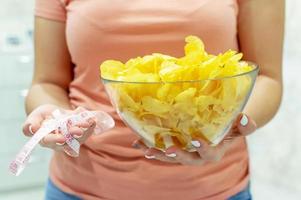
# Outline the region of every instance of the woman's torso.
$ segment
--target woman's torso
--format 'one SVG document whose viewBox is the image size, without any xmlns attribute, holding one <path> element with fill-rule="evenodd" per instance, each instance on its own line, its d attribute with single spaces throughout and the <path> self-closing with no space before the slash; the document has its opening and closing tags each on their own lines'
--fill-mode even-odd
<svg viewBox="0 0 301 200">
<path fill-rule="evenodd" d="M 66 31 L 67 43 L 74 65 L 74 79 L 70 85 L 70 99 L 73 106 L 81 106 L 91 109 L 101 109 L 111 114 L 116 119 L 116 128 L 101 135 L 91 137 L 81 148 L 80 158 L 71 158 L 63 154 L 56 153 L 52 160 L 50 172 L 52 180 L 62 189 L 87 199 L 166 199 L 192 199 L 224 199 L 238 192 L 247 185 L 248 177 L 248 156 L 245 140 L 241 139 L 235 142 L 220 162 L 196 167 L 165 163 L 158 161 L 145 159 L 142 151 L 131 148 L 131 144 L 137 137 L 132 131 L 125 127 L 116 114 L 109 101 L 99 78 L 99 64 L 106 59 L 115 59 L 125 61 L 132 57 L 158 52 L 175 56 L 183 56 L 184 37 L 191 34 L 199 36 L 204 41 L 207 51 L 215 54 L 231 49 L 238 50 L 237 31 L 237 14 L 238 10 L 236 0 L 166 0 L 162 1 L 150 0 L 72 0 L 65 3 L 61 12 L 66 12 Z M 43 17 L 41 10 L 37 15 Z"/>
</svg>

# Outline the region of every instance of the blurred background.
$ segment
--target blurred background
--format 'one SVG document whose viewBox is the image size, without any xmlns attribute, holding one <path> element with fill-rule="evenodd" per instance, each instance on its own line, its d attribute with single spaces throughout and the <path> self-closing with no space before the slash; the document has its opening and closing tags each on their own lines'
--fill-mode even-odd
<svg viewBox="0 0 301 200">
<path fill-rule="evenodd" d="M 33 28 L 33 14 L 34 0 L 1 0 L 0 13 L 0 89 L 1 93 L 0 106 L 0 199 L 10 200 L 21 199 L 42 199 L 44 194 L 44 185 L 47 178 L 49 160 L 51 152 L 41 148 L 35 151 L 25 172 L 18 177 L 11 176 L 7 169 L 9 163 L 27 139 L 21 134 L 21 125 L 25 118 L 24 107 L 24 98 L 31 80 L 33 65 L 33 48 L 32 44 Z M 284 64 L 283 68 L 285 88 L 283 102 L 280 111 L 270 124 L 260 130 L 248 139 L 251 155 L 252 191 L 255 200 L 264 200 L 268 199 L 279 200 L 297 200 L 301 199 L 301 117 L 301 80 L 300 76 L 301 72 L 300 64 L 301 60 L 301 11 L 301 1 L 295 0 L 287 0 L 286 34 L 285 41 Z"/>
</svg>

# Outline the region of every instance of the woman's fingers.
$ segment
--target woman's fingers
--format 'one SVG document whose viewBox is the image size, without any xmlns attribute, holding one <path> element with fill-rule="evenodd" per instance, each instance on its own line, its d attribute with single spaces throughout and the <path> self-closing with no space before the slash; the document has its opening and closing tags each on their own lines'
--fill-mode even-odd
<svg viewBox="0 0 301 200">
<path fill-rule="evenodd" d="M 70 131 L 70 134 L 72 134 L 76 140 L 77 139 L 81 144 L 83 143 L 93 134 L 96 124 L 96 123 L 93 119 L 89 119 L 87 123 L 82 123 L 77 126 L 78 127 L 71 127 L 69 131 Z"/>
<path fill-rule="evenodd" d="M 147 147 L 140 139 L 135 141 L 134 141 L 132 145 L 135 148 L 139 149 L 144 152 L 145 156 L 145 158 L 150 159 L 160 160 L 161 161 L 175 163 L 179 163 L 174 159 L 166 156 L 165 153 L 159 150 L 154 148 L 151 148 Z"/>
<path fill-rule="evenodd" d="M 238 117 L 239 123 L 237 122 L 238 125 L 237 126 L 238 132 L 242 134 L 240 135 L 246 136 L 252 133 L 256 130 L 257 126 L 255 121 L 245 114 L 242 114 Z"/>
<path fill-rule="evenodd" d="M 188 152 L 179 148 L 175 146 L 171 146 L 173 147 L 168 148 L 165 153 L 166 156 L 169 157 L 173 158 L 178 162 L 182 164 L 189 165 L 199 165 L 204 164 L 205 160 L 201 157 L 195 152 Z"/>
<path fill-rule="evenodd" d="M 40 141 L 40 145 L 44 147 L 50 148 L 56 150 L 64 150 L 69 153 L 67 154 L 69 155 L 72 149 L 68 149 L 65 144 L 66 139 L 62 134 L 62 133 L 57 130 L 52 133 L 51 133 L 46 136 Z M 69 133 L 76 139 L 81 143 L 83 143 L 93 132 L 93 130 L 95 126 L 95 121 L 91 120 L 91 121 L 78 124 L 78 126 L 74 126 L 68 127 Z"/>
<path fill-rule="evenodd" d="M 200 139 L 192 141 L 192 145 L 194 146 L 200 157 L 202 157 L 205 161 L 214 162 L 221 160 L 221 159 L 224 155 L 228 146 L 230 145 L 231 141 L 227 142 L 222 142 L 216 146 L 212 146 L 208 145 L 208 143 Z"/>
<path fill-rule="evenodd" d="M 206 143 L 208 142 L 206 142 L 201 139 L 196 139 L 191 142 L 191 143 L 195 148 L 201 158 L 202 157 L 204 159 L 209 161 L 214 160 L 212 153 L 211 147 Z"/>
<path fill-rule="evenodd" d="M 23 125 L 23 133 L 27 136 L 31 137 L 40 127 L 42 123 L 45 119 L 50 118 L 52 111 L 59 108 L 53 105 L 42 105 L 29 114 L 24 124 Z M 69 111 L 61 109 L 60 109 L 62 113 L 69 114 L 73 113 L 76 114 L 87 110 L 82 107 L 78 107 L 73 111 Z"/>
<path fill-rule="evenodd" d="M 173 158 L 166 156 L 165 153 L 157 149 L 153 148 L 148 148 L 150 149 L 147 149 L 145 153 L 145 157 L 148 159 L 154 159 L 166 162 L 174 163 L 178 163 L 178 161 Z"/>
<path fill-rule="evenodd" d="M 23 133 L 27 136 L 32 136 L 40 127 L 42 122 L 50 116 L 53 110 L 57 109 L 59 108 L 53 105 L 43 105 L 41 106 L 40 106 L 30 113 L 27 118 L 23 125 Z"/>
<path fill-rule="evenodd" d="M 174 146 L 169 148 L 164 152 L 155 148 L 148 148 L 141 140 L 137 140 L 133 143 L 133 147 L 138 148 L 144 152 L 146 158 L 148 159 L 152 159 L 173 163 L 179 163 L 189 165 L 200 165 L 204 163 L 204 160 L 195 152 L 187 152 L 179 148 Z"/>
<path fill-rule="evenodd" d="M 66 140 L 64 136 L 60 134 L 56 134 L 52 133 L 47 135 L 40 141 L 40 145 L 43 147 L 51 148 L 52 149 L 57 150 L 61 150 L 63 148 L 63 144 L 64 146 Z"/>
<path fill-rule="evenodd" d="M 228 140 L 232 138 L 244 136 L 246 136 L 254 132 L 257 128 L 256 122 L 248 116 L 245 114 L 241 113 L 237 118 L 235 122 L 233 124 L 232 128 L 229 133 L 226 137 L 225 139 Z"/>
<path fill-rule="evenodd" d="M 80 138 L 84 135 L 85 131 L 84 129 L 77 126 L 74 126 L 69 128 L 69 132 L 75 139 L 79 139 Z"/>
<path fill-rule="evenodd" d="M 40 115 L 29 115 L 26 120 L 23 126 L 23 133 L 27 136 L 31 137 L 40 127 L 41 122 L 45 119 Z"/>
<path fill-rule="evenodd" d="M 69 156 L 74 157 L 78 157 L 78 155 L 70 146 L 65 144 L 64 146 L 63 144 L 63 151 Z"/>
</svg>

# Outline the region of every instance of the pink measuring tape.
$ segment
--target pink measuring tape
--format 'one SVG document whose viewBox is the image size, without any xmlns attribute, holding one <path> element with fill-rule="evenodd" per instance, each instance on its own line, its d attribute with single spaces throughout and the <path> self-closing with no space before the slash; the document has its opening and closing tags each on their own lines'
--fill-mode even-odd
<svg viewBox="0 0 301 200">
<path fill-rule="evenodd" d="M 16 158 L 10 163 L 9 167 L 9 171 L 13 173 L 14 175 L 18 176 L 22 172 L 26 165 L 28 161 L 33 150 L 46 135 L 59 128 L 61 132 L 66 139 L 66 143 L 68 146 L 73 156 L 79 156 L 80 143 L 70 134 L 68 130 L 68 126 L 74 126 L 78 124 L 86 121 L 92 117 L 96 122 L 96 126 L 93 133 L 100 133 L 105 131 L 114 127 L 115 123 L 111 116 L 104 112 L 100 111 L 84 111 L 78 114 L 68 115 L 63 115 L 59 110 L 55 110 L 52 114 L 53 118 L 51 119 L 45 120 L 40 128 L 26 144 L 22 148 L 16 156 Z"/>
</svg>

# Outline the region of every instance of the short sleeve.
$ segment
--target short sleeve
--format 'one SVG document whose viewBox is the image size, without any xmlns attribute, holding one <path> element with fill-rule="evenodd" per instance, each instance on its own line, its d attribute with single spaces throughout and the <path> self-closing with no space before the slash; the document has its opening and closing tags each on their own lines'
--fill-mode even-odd
<svg viewBox="0 0 301 200">
<path fill-rule="evenodd" d="M 44 18 L 54 20 L 65 22 L 66 20 L 66 2 L 63 0 L 35 0 L 35 16 Z"/>
</svg>

